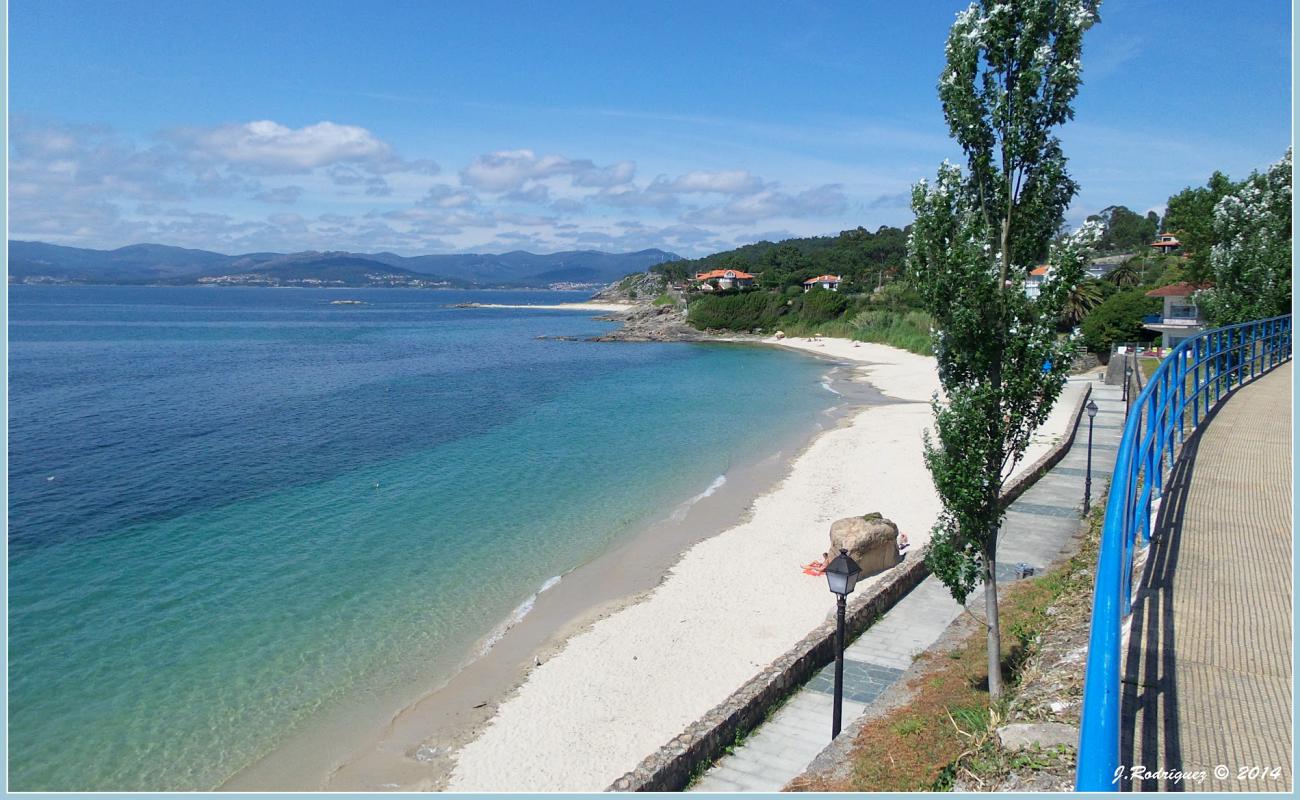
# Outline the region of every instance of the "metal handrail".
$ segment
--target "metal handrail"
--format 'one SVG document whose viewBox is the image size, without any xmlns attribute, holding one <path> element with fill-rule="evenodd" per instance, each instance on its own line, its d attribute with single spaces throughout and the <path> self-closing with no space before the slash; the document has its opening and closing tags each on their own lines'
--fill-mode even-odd
<svg viewBox="0 0 1300 800">
<path fill-rule="evenodd" d="M 1166 473 L 1172 470 L 1179 447 L 1233 388 L 1292 358 L 1292 316 L 1287 315 L 1205 331 L 1176 345 L 1162 362 L 1136 399 L 1127 418 L 1117 453 L 1104 517 L 1096 575 L 1084 692 L 1076 780 L 1077 791 L 1114 791 L 1120 776 L 1121 638 L 1131 612 L 1134 555 L 1138 547 L 1149 544 L 1152 524 L 1152 503 L 1159 499 Z"/>
</svg>

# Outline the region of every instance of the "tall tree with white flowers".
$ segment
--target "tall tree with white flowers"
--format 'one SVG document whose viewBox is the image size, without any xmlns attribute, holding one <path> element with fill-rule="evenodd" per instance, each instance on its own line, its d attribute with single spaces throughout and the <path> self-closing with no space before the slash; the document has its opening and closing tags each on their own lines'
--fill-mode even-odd
<svg viewBox="0 0 1300 800">
<path fill-rule="evenodd" d="M 1055 332 L 1069 293 L 1082 276 L 1082 260 L 1070 242 L 1054 248 L 1051 242 L 1078 187 L 1068 174 L 1056 129 L 1073 116 L 1072 103 L 1080 85 L 1083 32 L 1098 20 L 1097 2 L 1089 0 L 980 1 L 959 13 L 946 42 L 946 64 L 937 89 L 950 131 L 966 155 L 966 169 L 944 162 L 933 184 L 924 180 L 913 188 L 914 224 L 909 243 L 909 269 L 934 323 L 933 343 L 943 392 L 933 399 L 935 436 L 926 438 L 926 462 L 943 505 L 925 556 L 929 566 L 961 603 L 982 582 L 985 594 L 990 694 L 996 698 L 1002 691 L 996 572 L 998 533 L 1004 513 L 999 503 L 1003 481 L 1023 455 L 1033 431 L 1044 421 L 1065 383 L 1074 343 Z M 1047 260 L 1052 269 L 1035 297 L 1024 290 L 1027 273 Z"/>
<path fill-rule="evenodd" d="M 1292 153 L 1289 148 L 1283 158 L 1263 174 L 1255 173 L 1219 200 L 1213 211 L 1213 227 L 1215 239 L 1209 259 L 1215 286 L 1197 294 L 1196 302 L 1212 324 L 1220 326 L 1289 313 L 1292 297 Z"/>
</svg>

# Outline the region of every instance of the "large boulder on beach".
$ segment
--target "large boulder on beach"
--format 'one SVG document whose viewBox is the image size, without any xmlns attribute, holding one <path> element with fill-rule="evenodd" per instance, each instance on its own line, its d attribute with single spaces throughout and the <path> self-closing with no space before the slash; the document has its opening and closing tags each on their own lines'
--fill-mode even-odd
<svg viewBox="0 0 1300 800">
<path fill-rule="evenodd" d="M 830 549 L 828 554 L 831 559 L 843 549 L 847 550 L 850 557 L 862 568 L 862 579 L 891 568 L 900 562 L 898 539 L 899 532 L 897 525 L 877 512 L 865 515 L 841 519 L 833 523 L 830 530 Z"/>
</svg>

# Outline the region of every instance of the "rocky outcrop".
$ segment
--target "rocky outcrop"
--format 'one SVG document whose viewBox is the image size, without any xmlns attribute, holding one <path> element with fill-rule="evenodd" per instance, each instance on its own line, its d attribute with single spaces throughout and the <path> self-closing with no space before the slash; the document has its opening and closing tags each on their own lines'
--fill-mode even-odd
<svg viewBox="0 0 1300 800">
<path fill-rule="evenodd" d="M 622 328 L 596 338 L 592 341 L 701 341 L 711 338 L 687 324 L 685 309 L 675 305 L 638 305 L 624 312 L 616 312 L 600 317 L 602 319 L 623 322 Z"/>
<path fill-rule="evenodd" d="M 595 294 L 590 300 L 598 302 L 634 303 L 649 303 L 668 290 L 668 281 L 662 274 L 651 272 L 631 274 L 616 282 L 608 285 Z"/>
<path fill-rule="evenodd" d="M 878 513 L 868 515 L 845 518 L 833 523 L 830 530 L 830 549 L 828 554 L 831 559 L 843 549 L 847 550 L 849 555 L 862 569 L 861 580 L 894 567 L 901 561 L 898 545 L 898 529 L 895 524 Z"/>
</svg>

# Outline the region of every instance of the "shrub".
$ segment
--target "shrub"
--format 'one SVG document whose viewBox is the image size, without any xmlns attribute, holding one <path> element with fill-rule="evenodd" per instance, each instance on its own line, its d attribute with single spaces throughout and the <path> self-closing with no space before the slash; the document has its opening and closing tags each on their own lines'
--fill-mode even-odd
<svg viewBox="0 0 1300 800">
<path fill-rule="evenodd" d="M 1132 289 L 1115 293 L 1094 309 L 1083 321 L 1081 328 L 1085 347 L 1091 352 L 1108 354 L 1116 343 L 1134 341 L 1148 341 L 1155 338 L 1155 334 L 1143 328 L 1143 316 L 1159 312 L 1162 303 L 1156 298 L 1146 297 L 1142 289 Z"/>
<path fill-rule="evenodd" d="M 760 291 L 710 295 L 701 296 L 690 303 L 687 320 L 696 328 L 706 329 L 750 330 L 756 328 L 772 328 L 787 309 L 784 299 L 778 295 Z"/>
<path fill-rule="evenodd" d="M 801 316 L 804 320 L 813 323 L 817 323 L 829 321 L 841 315 L 849 305 L 849 300 L 838 293 L 819 288 L 806 293 L 803 297 Z"/>
</svg>

